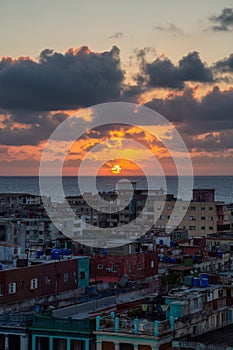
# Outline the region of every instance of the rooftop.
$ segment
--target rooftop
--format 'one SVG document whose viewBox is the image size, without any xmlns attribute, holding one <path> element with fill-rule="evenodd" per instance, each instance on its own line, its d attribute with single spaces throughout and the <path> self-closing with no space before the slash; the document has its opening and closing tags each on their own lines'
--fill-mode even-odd
<svg viewBox="0 0 233 350">
<path fill-rule="evenodd" d="M 193 339 L 196 342 L 198 342 L 206 344 L 227 345 L 232 346 L 233 344 L 233 325 L 231 325 L 226 327 L 215 330 L 211 332 L 206 333 Z"/>
</svg>

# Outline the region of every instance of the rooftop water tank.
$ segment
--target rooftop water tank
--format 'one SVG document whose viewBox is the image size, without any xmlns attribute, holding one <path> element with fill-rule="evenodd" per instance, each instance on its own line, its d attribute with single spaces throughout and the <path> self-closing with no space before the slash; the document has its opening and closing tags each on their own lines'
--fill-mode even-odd
<svg viewBox="0 0 233 350">
<path fill-rule="evenodd" d="M 60 254 L 58 250 L 53 250 L 52 253 L 51 258 L 54 260 L 56 260 L 60 258 Z"/>
<path fill-rule="evenodd" d="M 204 287 L 208 287 L 208 278 L 201 278 L 200 282 L 200 286 L 206 288 Z"/>
<path fill-rule="evenodd" d="M 194 287 L 198 287 L 199 285 L 199 278 L 197 277 L 193 277 L 193 285 Z"/>
<path fill-rule="evenodd" d="M 43 257 L 43 250 L 37 250 L 36 257 L 37 258 L 39 259 L 42 255 Z"/>
</svg>

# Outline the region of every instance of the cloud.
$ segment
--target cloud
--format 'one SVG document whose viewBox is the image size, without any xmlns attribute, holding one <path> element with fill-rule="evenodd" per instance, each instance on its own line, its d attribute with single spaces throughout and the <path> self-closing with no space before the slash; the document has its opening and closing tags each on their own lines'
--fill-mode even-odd
<svg viewBox="0 0 233 350">
<path fill-rule="evenodd" d="M 202 135 L 184 135 L 184 140 L 186 144 L 189 148 L 191 150 L 194 152 L 207 152 L 211 155 L 213 155 L 213 152 L 218 153 L 232 149 L 233 151 L 233 129 L 229 129 L 231 130 L 224 130 L 220 132 L 212 132 Z"/>
<path fill-rule="evenodd" d="M 212 90 L 199 100 L 194 97 L 194 90 L 187 87 L 181 95 L 171 94 L 168 98 L 164 99 L 155 98 L 145 105 L 157 111 L 174 123 L 182 134 L 195 135 L 203 134 L 209 132 L 221 131 L 229 129 L 233 129 L 233 120 L 232 116 L 233 106 L 233 89 L 225 90 L 220 90 L 216 85 Z"/>
<path fill-rule="evenodd" d="M 182 90 L 185 86 L 185 82 L 200 82 L 207 83 L 213 82 L 213 75 L 211 69 L 204 64 L 201 60 L 198 52 L 194 51 L 185 56 L 180 60 L 179 59 L 178 65 L 173 64 L 171 60 L 167 57 L 157 58 L 152 63 L 148 63 L 143 59 L 141 63 L 141 73 L 135 78 L 139 84 L 145 83 L 147 87 L 152 88 L 169 88 Z"/>
<path fill-rule="evenodd" d="M 123 33 L 119 31 L 120 32 L 115 32 L 113 35 L 109 36 L 109 39 L 120 39 L 124 37 L 124 34 Z"/>
<path fill-rule="evenodd" d="M 121 85 L 124 78 L 124 74 L 120 66 L 119 49 L 115 46 L 109 51 L 98 53 L 93 52 L 87 47 L 82 47 L 78 49 L 70 49 L 64 54 L 55 52 L 49 49 L 44 50 L 40 53 L 39 60 L 35 61 L 29 58 L 20 58 L 16 60 L 9 58 L 3 58 L 0 62 L 0 108 L 10 110 L 37 111 L 57 110 L 72 109 L 89 106 L 103 102 L 119 99 L 121 89 Z"/>
<path fill-rule="evenodd" d="M 137 84 L 139 85 L 125 85 L 122 91 L 122 93 L 120 99 L 122 101 L 132 103 L 136 103 L 136 102 L 140 96 L 145 90 L 141 84 Z"/>
<path fill-rule="evenodd" d="M 219 60 L 219 61 L 215 63 L 215 68 L 219 69 L 222 72 L 233 72 L 233 54 L 230 54 L 228 58 L 224 58 L 223 60 Z"/>
<path fill-rule="evenodd" d="M 12 113 L 8 118 L 8 122 L 4 126 L 0 128 L 0 144 L 10 146 L 34 145 L 39 145 L 41 141 L 47 140 L 55 129 L 68 115 L 65 113 L 54 113 L 45 112 L 41 113 L 31 113 L 33 114 L 26 113 L 26 118 L 24 113 Z"/>
<path fill-rule="evenodd" d="M 216 16 L 212 16 L 208 19 L 215 24 L 209 28 L 213 30 L 214 31 L 232 31 L 233 29 L 233 8 L 224 8 L 221 13 L 221 14 Z"/>
<path fill-rule="evenodd" d="M 174 24 L 171 22 L 167 25 L 155 25 L 153 28 L 154 31 L 169 32 L 175 35 L 179 34 L 183 34 L 184 33 L 182 29 L 178 27 Z"/>
</svg>

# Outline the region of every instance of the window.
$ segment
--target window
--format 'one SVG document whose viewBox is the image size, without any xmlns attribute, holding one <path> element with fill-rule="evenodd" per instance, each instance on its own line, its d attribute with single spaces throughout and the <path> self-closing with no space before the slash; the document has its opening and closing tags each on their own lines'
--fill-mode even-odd
<svg viewBox="0 0 233 350">
<path fill-rule="evenodd" d="M 97 269 L 102 270 L 103 268 L 103 264 L 98 264 L 97 267 Z"/>
<path fill-rule="evenodd" d="M 194 299 L 194 309 L 198 309 L 198 299 Z"/>
<path fill-rule="evenodd" d="M 209 230 L 213 230 L 213 226 L 209 226 Z"/>
<path fill-rule="evenodd" d="M 23 288 L 24 286 L 24 281 L 21 281 L 20 283 L 20 287 Z"/>
<path fill-rule="evenodd" d="M 213 221 L 213 217 L 211 215 L 209 218 L 209 221 Z"/>
<path fill-rule="evenodd" d="M 151 262 L 151 268 L 154 268 L 155 267 L 155 263 L 153 259 Z"/>
<path fill-rule="evenodd" d="M 138 263 L 138 270 L 142 270 L 142 264 L 140 263 Z"/>
<path fill-rule="evenodd" d="M 210 212 L 212 209 L 213 211 L 213 207 L 209 207 Z"/>
<path fill-rule="evenodd" d="M 189 230 L 196 230 L 196 226 L 189 226 Z"/>
<path fill-rule="evenodd" d="M 205 220 L 205 216 L 201 216 L 201 220 Z"/>
<path fill-rule="evenodd" d="M 86 272 L 82 271 L 80 273 L 80 279 L 85 279 L 85 273 Z"/>
<path fill-rule="evenodd" d="M 30 288 L 31 289 L 37 289 L 38 287 L 38 278 L 33 278 L 35 279 L 31 279 Z"/>
<path fill-rule="evenodd" d="M 191 221 L 195 221 L 195 217 L 194 216 L 190 216 L 189 219 Z"/>
<path fill-rule="evenodd" d="M 13 283 L 9 283 L 8 286 L 8 294 L 12 294 L 16 293 L 16 282 L 11 282 Z"/>
<path fill-rule="evenodd" d="M 45 281 L 46 285 L 50 285 L 52 282 L 52 278 L 50 276 L 46 276 Z"/>
<path fill-rule="evenodd" d="M 3 296 L 4 294 L 4 289 L 3 285 L 0 285 L 0 296 Z"/>
<path fill-rule="evenodd" d="M 205 230 L 205 226 L 201 226 L 201 230 Z"/>
<path fill-rule="evenodd" d="M 67 272 L 65 273 L 64 274 L 64 283 L 67 283 L 69 280 L 69 273 Z"/>
<path fill-rule="evenodd" d="M 117 265 L 112 265 L 112 269 L 111 267 L 112 272 L 117 272 Z"/>
<path fill-rule="evenodd" d="M 195 206 L 191 206 L 190 209 L 191 211 L 195 211 L 196 209 L 196 207 Z"/>
</svg>

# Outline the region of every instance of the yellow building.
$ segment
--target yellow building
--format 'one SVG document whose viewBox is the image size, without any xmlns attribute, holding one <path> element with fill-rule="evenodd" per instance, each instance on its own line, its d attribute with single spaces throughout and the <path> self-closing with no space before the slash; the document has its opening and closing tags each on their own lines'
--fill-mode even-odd
<svg viewBox="0 0 233 350">
<path fill-rule="evenodd" d="M 161 214 L 161 203 L 157 202 L 154 203 L 155 223 L 155 227 L 159 229 L 173 229 L 177 227 L 181 229 L 187 229 L 189 236 L 207 236 L 207 234 L 214 233 L 221 231 L 227 231 L 231 230 L 231 224 L 229 210 L 227 205 L 221 202 L 214 201 L 214 190 L 193 190 L 193 200 L 189 203 L 181 200 L 177 200 L 174 196 L 169 196 L 168 200 L 165 201 L 163 210 Z M 182 220 L 178 222 L 178 227 L 177 224 L 177 220 L 182 216 Z M 177 209 L 175 206 L 176 202 L 178 204 Z"/>
</svg>

